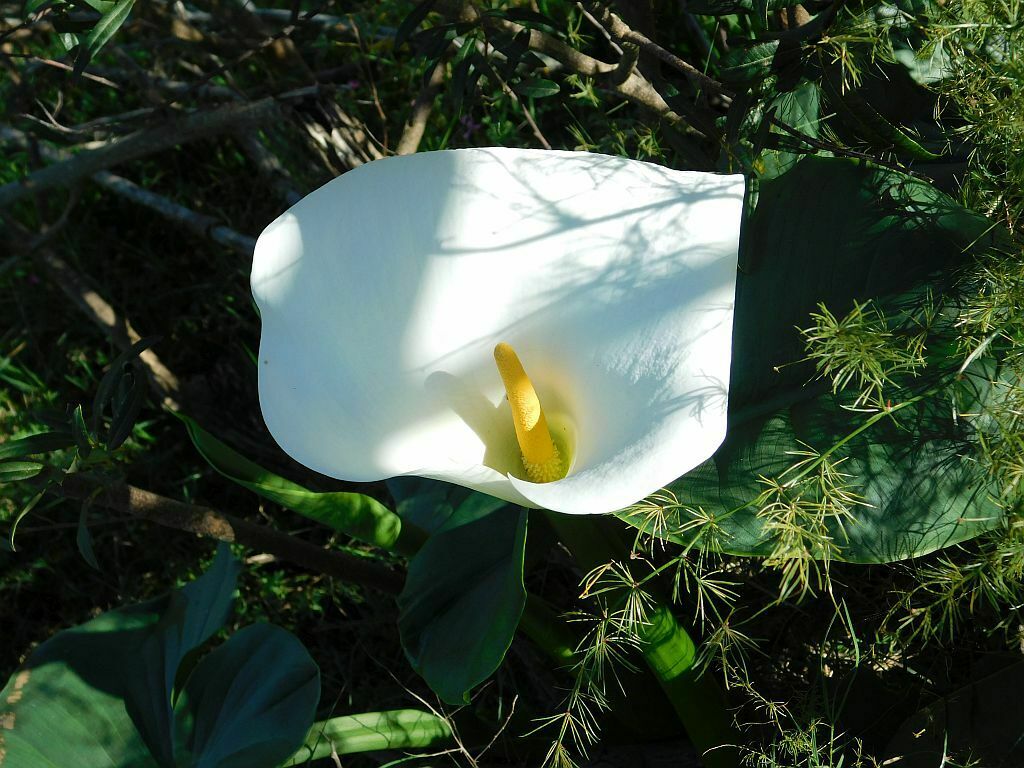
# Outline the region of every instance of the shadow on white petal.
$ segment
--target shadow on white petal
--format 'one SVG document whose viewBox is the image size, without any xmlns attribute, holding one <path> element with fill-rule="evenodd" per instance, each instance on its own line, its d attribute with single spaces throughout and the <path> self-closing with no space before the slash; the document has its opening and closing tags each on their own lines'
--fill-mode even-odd
<svg viewBox="0 0 1024 768">
<path fill-rule="evenodd" d="M 349 173 L 304 199 L 265 231 L 257 245 L 252 284 L 264 323 L 260 362 L 260 398 L 268 426 L 282 447 L 302 463 L 341 479 L 369 480 L 410 473 L 438 477 L 502 497 L 569 511 L 609 511 L 638 499 L 708 458 L 724 435 L 742 188 L 742 178 L 677 172 L 644 163 L 582 153 L 490 149 L 438 152 L 374 162 Z M 518 463 L 518 447 L 491 352 L 499 340 L 515 346 L 547 409 L 564 412 L 576 427 L 575 469 L 567 479 L 539 487 L 506 476 Z"/>
</svg>

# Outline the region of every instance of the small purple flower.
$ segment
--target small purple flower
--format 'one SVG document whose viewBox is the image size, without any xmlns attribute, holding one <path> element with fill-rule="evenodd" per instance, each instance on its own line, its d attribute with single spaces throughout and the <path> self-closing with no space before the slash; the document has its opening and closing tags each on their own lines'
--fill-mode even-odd
<svg viewBox="0 0 1024 768">
<path fill-rule="evenodd" d="M 472 116 L 468 115 L 463 115 L 459 120 L 459 124 L 463 129 L 462 136 L 464 140 L 468 140 L 474 136 L 482 128 L 482 124 L 473 120 Z"/>
<path fill-rule="evenodd" d="M 361 81 L 358 79 L 351 79 L 346 82 L 346 87 L 353 90 L 358 90 L 361 86 Z"/>
</svg>

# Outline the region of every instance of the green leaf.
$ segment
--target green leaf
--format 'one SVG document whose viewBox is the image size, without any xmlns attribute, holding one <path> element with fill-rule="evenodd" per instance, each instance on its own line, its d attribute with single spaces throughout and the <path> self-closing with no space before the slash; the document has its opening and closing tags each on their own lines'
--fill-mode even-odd
<svg viewBox="0 0 1024 768">
<path fill-rule="evenodd" d="M 346 492 L 313 492 L 268 471 L 245 458 L 204 430 L 191 418 L 178 414 L 186 426 L 193 443 L 205 460 L 218 472 L 234 482 L 280 505 L 360 540 L 388 550 L 408 551 L 413 545 L 410 534 L 402 535 L 402 520 L 373 498 L 362 494 Z"/>
<path fill-rule="evenodd" d="M 12 726 L 4 729 L 5 768 L 153 768 L 173 768 L 171 696 L 175 674 L 184 655 L 202 643 L 223 625 L 232 601 L 238 565 L 223 545 L 209 572 L 179 591 L 155 600 L 106 613 L 82 625 L 63 631 L 41 645 L 29 658 L 24 669 L 13 675 L 0 695 Z"/>
<path fill-rule="evenodd" d="M 242 629 L 200 661 L 188 679 L 174 707 L 177 765 L 199 768 L 272 768 L 290 757 L 303 743 L 314 717 L 320 694 L 319 670 L 300 641 L 284 629 L 260 623 Z"/>
<path fill-rule="evenodd" d="M 94 397 L 92 408 L 91 426 L 93 434 L 99 434 L 101 422 L 104 410 L 113 398 L 127 372 L 131 371 L 131 365 L 140 354 L 158 341 L 159 337 L 152 336 L 140 340 L 116 357 L 111 363 L 108 370 L 101 379 Z"/>
<path fill-rule="evenodd" d="M 4 542 L 5 548 L 12 552 L 16 551 L 15 538 L 17 529 L 21 522 L 39 503 L 45 494 L 45 490 L 41 490 L 24 505 L 12 521 L 7 540 Z"/>
<path fill-rule="evenodd" d="M 772 100 L 769 108 L 775 107 L 775 118 L 806 136 L 815 139 L 819 137 L 820 100 L 821 90 L 817 82 L 802 79 L 794 89 L 780 94 Z M 792 168 L 807 154 L 787 151 L 765 152 L 761 158 L 766 165 L 765 171 L 759 174 L 762 179 L 778 177 Z M 782 131 L 777 127 L 773 127 L 773 131 Z"/>
<path fill-rule="evenodd" d="M 160 623 L 139 643 L 135 658 L 125 664 L 123 675 L 129 712 L 153 753 L 165 765 L 174 765 L 172 696 L 179 666 L 187 654 L 205 642 L 224 625 L 232 608 L 240 563 L 230 555 L 230 549 L 223 543 L 218 546 L 217 556 L 209 570 L 196 580 L 170 595 L 162 611 Z"/>
<path fill-rule="evenodd" d="M 15 482 L 31 478 L 37 475 L 44 469 L 45 465 L 39 462 L 19 461 L 10 461 L 6 462 L 0 462 L 0 483 Z"/>
<path fill-rule="evenodd" d="M 115 395 L 111 401 L 112 418 L 105 442 L 108 450 L 114 450 L 121 446 L 130 435 L 144 402 L 147 389 L 145 378 L 138 370 L 126 372 L 124 376 L 119 380 Z"/>
<path fill-rule="evenodd" d="M 23 11 L 26 16 L 35 13 L 48 7 L 55 7 L 63 4 L 63 0 L 25 0 L 23 7 Z"/>
<path fill-rule="evenodd" d="M 473 493 L 470 489 L 445 482 L 412 476 L 390 478 L 386 482 L 389 491 L 396 504 L 396 512 L 405 523 L 413 525 L 425 532 L 432 534 L 450 518 L 454 509 Z"/>
<path fill-rule="evenodd" d="M 722 57 L 719 71 L 720 79 L 726 84 L 739 85 L 753 83 L 764 79 L 773 73 L 777 73 L 783 64 L 788 61 L 789 48 L 783 45 L 779 39 L 765 42 L 755 42 L 746 47 L 736 47 Z"/>
<path fill-rule="evenodd" d="M 671 485 L 681 503 L 713 516 L 721 529 L 713 545 L 723 551 L 743 555 L 766 555 L 773 543 L 758 513 L 758 497 L 766 488 L 759 478 L 776 478 L 797 460 L 796 451 L 829 451 L 844 441 L 834 458 L 847 457 L 841 467 L 851 486 L 869 505 L 854 508 L 856 522 L 832 531 L 844 559 L 860 562 L 884 562 L 920 555 L 967 539 L 999 524 L 1002 516 L 970 451 L 965 426 L 951 418 L 950 396 L 961 404 L 985 402 L 998 371 L 980 362 L 960 379 L 948 383 L 944 397 L 928 397 L 905 408 L 896 419 L 847 411 L 850 398 L 836 397 L 813 382 L 813 368 L 792 364 L 803 356 L 798 328 L 810 325 L 809 316 L 818 301 L 843 314 L 854 301 L 883 296 L 883 306 L 896 307 L 918 295 L 891 296 L 928 274 L 959 263 L 973 242 L 987 241 L 988 221 L 960 207 L 925 182 L 844 159 L 806 158 L 780 178 L 762 183 L 758 203 L 744 230 L 733 339 L 729 424 L 726 442 L 712 458 Z M 669 527 L 691 520 L 685 509 L 669 519 Z M 623 516 L 634 525 L 647 525 L 639 515 Z M 687 543 L 696 532 L 674 539 Z"/>
<path fill-rule="evenodd" d="M 941 156 L 928 150 L 903 130 L 891 123 L 854 89 L 843 89 L 838 81 L 839 75 L 834 72 L 825 74 L 822 80 L 829 97 L 829 102 L 844 119 L 848 125 L 862 137 L 879 149 L 899 151 L 911 157 L 923 160 L 938 160 Z"/>
<path fill-rule="evenodd" d="M 535 98 L 543 98 L 557 95 L 560 91 L 558 84 L 550 80 L 537 78 L 527 80 L 516 83 L 514 87 L 517 93 L 523 96 Z"/>
<path fill-rule="evenodd" d="M 72 434 L 78 449 L 79 456 L 83 459 L 87 459 L 91 452 L 92 448 L 92 443 L 88 428 L 85 422 L 81 404 L 74 411 L 71 418 Z"/>
<path fill-rule="evenodd" d="M 0 694 L 9 726 L 4 731 L 5 768 L 63 768 L 68 765 L 83 768 L 154 768 L 158 766 L 132 722 L 123 695 L 122 666 L 136 649 L 139 641 L 159 620 L 160 600 L 104 614 L 86 624 L 58 634 L 40 646 L 30 658 L 24 670 L 14 673 Z"/>
<path fill-rule="evenodd" d="M 101 570 L 95 555 L 92 536 L 88 526 L 88 515 L 91 504 L 90 500 L 86 500 L 82 505 L 77 526 L 76 538 L 76 542 L 79 552 L 89 565 L 97 571 Z"/>
<path fill-rule="evenodd" d="M 927 182 L 855 160 L 840 158 L 807 157 L 782 177 L 761 182 L 756 208 L 744 223 L 734 325 L 730 397 L 731 409 L 754 409 L 766 414 L 779 409 L 766 400 L 771 396 L 808 398 L 818 393 L 802 386 L 814 376 L 812 367 L 792 364 L 804 357 L 803 341 L 797 329 L 810 326 L 809 316 L 822 303 L 835 313 L 845 313 L 854 302 L 898 294 L 931 274 L 964 262 L 965 250 L 977 241 L 982 245 L 992 240 L 990 221 L 963 208 Z"/>
<path fill-rule="evenodd" d="M 108 11 L 107 11 L 92 30 L 86 37 L 84 43 L 84 50 L 89 58 L 93 57 L 114 35 L 127 19 L 134 4 L 135 0 L 120 0 Z"/>
<path fill-rule="evenodd" d="M 422 0 L 401 22 L 396 32 L 394 46 L 396 50 L 402 46 L 407 40 L 414 30 L 419 27 L 435 4 L 437 0 Z"/>
<path fill-rule="evenodd" d="M 444 718 L 419 710 L 394 710 L 336 717 L 329 720 L 315 723 L 308 735 L 304 746 L 284 765 L 288 767 L 305 765 L 314 760 L 330 758 L 332 754 L 342 755 L 387 750 L 402 750 L 431 747 L 451 742 L 452 730 Z"/>
<path fill-rule="evenodd" d="M 468 703 L 468 691 L 488 678 L 500 664 L 512 640 L 527 597 L 523 582 L 523 568 L 527 523 L 527 513 L 490 496 L 472 492 L 454 511 L 450 519 L 431 536 L 411 562 L 404 590 L 398 599 L 400 638 L 410 663 L 444 701 L 454 704 Z"/>
<path fill-rule="evenodd" d="M 74 439 L 71 434 L 63 432 L 48 432 L 0 443 L 0 460 L 15 459 L 30 455 L 49 452 L 66 448 L 74 444 Z"/>
<path fill-rule="evenodd" d="M 1017 662 L 996 673 L 976 681 L 930 704 L 903 723 L 886 749 L 886 754 L 892 757 L 885 762 L 908 768 L 932 768 L 943 765 L 962 764 L 993 766 L 1018 766 L 1024 764 L 1024 721 L 1021 717 L 1020 692 L 1024 686 L 1024 662 Z M 968 755 L 978 762 L 965 761 Z"/>
<path fill-rule="evenodd" d="M 701 15 L 723 16 L 738 13 L 757 13 L 759 18 L 766 18 L 767 13 L 798 5 L 800 0 L 689 0 L 687 8 L 690 12 Z"/>
</svg>

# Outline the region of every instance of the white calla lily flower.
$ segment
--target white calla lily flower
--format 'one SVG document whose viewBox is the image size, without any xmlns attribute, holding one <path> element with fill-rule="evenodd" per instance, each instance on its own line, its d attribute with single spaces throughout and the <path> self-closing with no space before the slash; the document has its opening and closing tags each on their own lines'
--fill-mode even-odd
<svg viewBox="0 0 1024 768">
<path fill-rule="evenodd" d="M 629 506 L 709 458 L 725 437 L 737 257 L 744 182 L 742 177 L 675 171 L 643 162 L 587 153 L 492 148 L 433 152 L 381 160 L 356 168 L 309 195 L 267 227 L 256 245 L 251 284 L 263 323 L 259 360 L 259 394 L 265 422 L 283 449 L 306 466 L 337 479 L 362 482 L 410 474 L 456 483 L 521 505 L 567 513 L 605 513 Z M 554 481 L 534 482 L 524 468 L 526 427 L 514 420 L 509 398 L 523 416 L 543 403 L 550 443 L 562 463 Z M 528 396 L 515 393 L 515 379 L 522 370 Z M 522 368 L 508 362 L 518 354 Z"/>
</svg>

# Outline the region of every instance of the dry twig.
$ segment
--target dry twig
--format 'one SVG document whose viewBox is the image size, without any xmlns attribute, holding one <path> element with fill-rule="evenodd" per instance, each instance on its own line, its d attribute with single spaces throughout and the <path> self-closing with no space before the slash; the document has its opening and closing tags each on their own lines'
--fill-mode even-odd
<svg viewBox="0 0 1024 768">
<path fill-rule="evenodd" d="M 22 179 L 0 186 L 0 208 L 8 206 L 31 195 L 57 187 L 70 186 L 89 176 L 117 165 L 146 157 L 174 146 L 240 129 L 252 128 L 279 115 L 281 102 L 303 98 L 319 93 L 320 87 L 313 86 L 246 104 L 229 104 L 210 110 L 199 111 L 165 121 L 157 125 L 95 147 L 82 150 L 69 159 L 32 172 Z"/>
<path fill-rule="evenodd" d="M 38 476 L 48 492 L 70 499 L 91 499 L 94 504 L 168 527 L 228 542 L 235 542 L 260 552 L 268 553 L 306 569 L 393 594 L 400 593 L 404 579 L 402 574 L 369 561 L 319 547 L 287 534 L 203 506 L 189 505 L 124 483 L 101 488 L 78 473 L 57 477 L 55 472 Z"/>
</svg>

